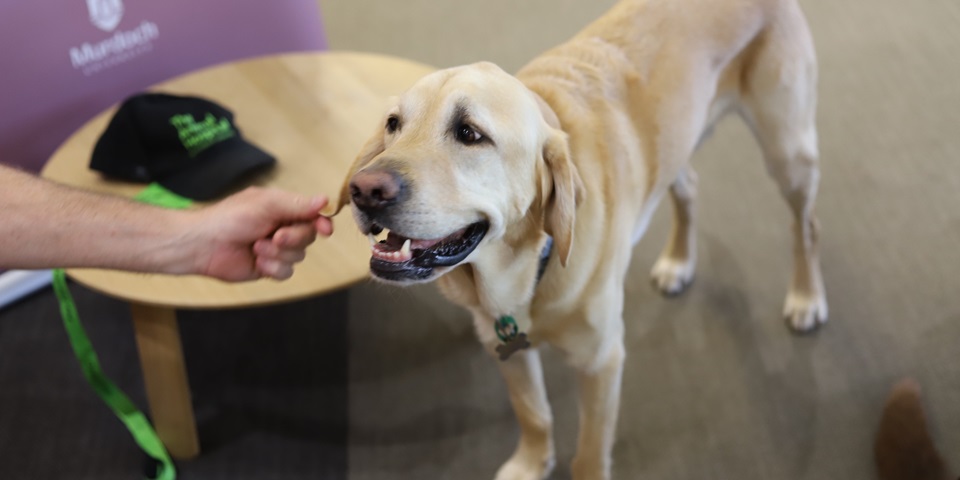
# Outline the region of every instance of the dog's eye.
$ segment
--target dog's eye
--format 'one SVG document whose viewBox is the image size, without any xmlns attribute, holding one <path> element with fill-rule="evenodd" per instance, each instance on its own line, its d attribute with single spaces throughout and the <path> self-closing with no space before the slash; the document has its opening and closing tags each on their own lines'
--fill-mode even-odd
<svg viewBox="0 0 960 480">
<path fill-rule="evenodd" d="M 462 124 L 456 128 L 456 137 L 458 141 L 465 145 L 474 145 L 484 140 L 484 137 L 472 127 L 466 124 Z"/>
<path fill-rule="evenodd" d="M 387 119 L 386 126 L 386 130 L 390 133 L 394 133 L 399 127 L 399 119 L 395 116 L 391 116 Z"/>
</svg>

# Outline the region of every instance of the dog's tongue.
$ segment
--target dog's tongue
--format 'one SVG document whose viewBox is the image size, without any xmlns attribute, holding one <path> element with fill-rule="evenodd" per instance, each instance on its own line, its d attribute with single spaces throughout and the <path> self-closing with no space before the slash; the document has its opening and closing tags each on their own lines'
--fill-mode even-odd
<svg viewBox="0 0 960 480">
<path fill-rule="evenodd" d="M 389 232 L 386 238 L 382 244 L 380 244 L 383 250 L 392 251 L 400 250 L 405 242 L 408 238 Z M 411 239 L 411 243 L 410 248 L 413 249 L 425 250 L 435 245 L 444 239 L 424 240 L 415 240 Z"/>
<path fill-rule="evenodd" d="M 412 248 L 404 249 L 404 244 L 410 240 L 403 237 L 389 233 L 387 238 L 380 242 L 376 242 L 371 234 L 371 253 L 374 258 L 389 262 L 402 262 L 409 261 L 412 257 Z"/>
<path fill-rule="evenodd" d="M 399 250 L 402 246 L 406 239 L 407 238 L 394 234 L 393 232 L 389 232 L 385 240 L 384 248 L 391 250 Z"/>
<path fill-rule="evenodd" d="M 411 250 L 426 250 L 446 240 L 456 240 L 463 236 L 466 229 L 461 229 L 446 237 L 435 239 L 411 239 Z M 385 247 L 391 250 L 397 250 L 401 249 L 403 244 L 407 239 L 407 237 L 400 236 L 391 231 L 385 240 Z"/>
<path fill-rule="evenodd" d="M 425 251 L 445 241 L 459 239 L 464 234 L 466 229 L 461 229 L 446 237 L 426 240 L 420 239 L 415 240 L 407 238 L 390 231 L 385 239 L 380 242 L 371 242 L 372 255 L 379 259 L 390 262 L 404 262 L 411 259 L 413 250 Z M 409 241 L 410 243 L 409 248 L 404 250 L 404 244 Z"/>
</svg>

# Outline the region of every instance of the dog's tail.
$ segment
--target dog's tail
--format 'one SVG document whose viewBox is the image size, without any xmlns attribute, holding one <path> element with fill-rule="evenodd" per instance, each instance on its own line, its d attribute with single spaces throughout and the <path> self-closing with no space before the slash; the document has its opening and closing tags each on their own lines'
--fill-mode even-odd
<svg viewBox="0 0 960 480">
<path fill-rule="evenodd" d="M 893 388 L 886 404 L 874 447 L 875 460 L 880 480 L 955 480 L 946 464 L 936 448 L 929 430 L 926 415 L 921 400 L 919 383 L 912 379 L 904 379 Z"/>
</svg>

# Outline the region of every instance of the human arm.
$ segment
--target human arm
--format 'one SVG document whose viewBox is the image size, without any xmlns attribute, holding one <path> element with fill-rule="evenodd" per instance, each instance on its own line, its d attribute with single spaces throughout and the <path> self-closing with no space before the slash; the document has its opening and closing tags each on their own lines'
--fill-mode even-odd
<svg viewBox="0 0 960 480">
<path fill-rule="evenodd" d="M 330 220 L 318 213 L 326 203 L 326 197 L 312 198 L 276 190 L 249 189 L 210 206 L 194 210 L 169 210 L 114 197 L 92 193 L 61 185 L 0 165 L 0 268 L 89 267 L 172 274 L 200 274 L 231 281 L 249 280 L 265 276 L 283 279 L 292 275 L 292 265 L 302 259 L 305 247 L 314 241 L 316 234 L 328 235 L 333 232 Z"/>
</svg>

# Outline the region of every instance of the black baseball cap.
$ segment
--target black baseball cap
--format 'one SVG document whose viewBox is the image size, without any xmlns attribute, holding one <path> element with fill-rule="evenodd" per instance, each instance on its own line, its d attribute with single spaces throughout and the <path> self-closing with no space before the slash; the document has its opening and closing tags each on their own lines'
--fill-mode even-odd
<svg viewBox="0 0 960 480">
<path fill-rule="evenodd" d="M 251 174 L 272 167 L 276 162 L 273 156 L 245 140 L 236 126 L 232 112 L 212 101 L 198 97 L 173 95 L 161 93 L 141 93 L 126 99 L 120 106 L 96 144 L 92 154 L 90 168 L 120 179 L 139 182 L 156 182 L 176 194 L 199 201 L 211 200 L 228 192 Z"/>
</svg>

